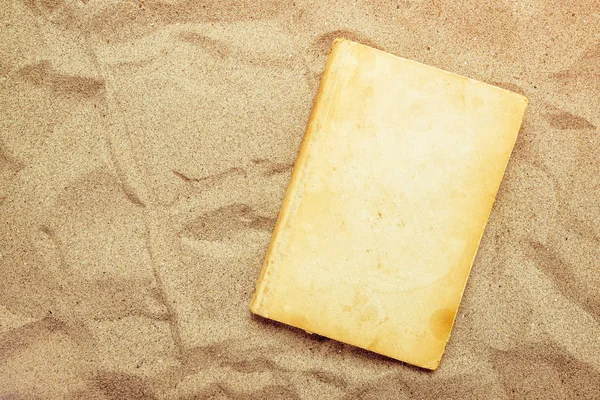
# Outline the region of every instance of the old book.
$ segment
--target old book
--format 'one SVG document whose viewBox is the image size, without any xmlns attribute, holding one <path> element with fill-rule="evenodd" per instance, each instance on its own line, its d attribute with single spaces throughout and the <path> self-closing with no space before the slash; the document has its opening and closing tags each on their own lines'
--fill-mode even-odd
<svg viewBox="0 0 600 400">
<path fill-rule="evenodd" d="M 474 258 L 520 126 L 527 103 L 527 98 L 506 90 L 386 53 L 351 41 L 338 39 L 334 42 L 291 179 L 250 307 L 252 313 L 429 369 L 437 369 L 446 345 Z"/>
</svg>

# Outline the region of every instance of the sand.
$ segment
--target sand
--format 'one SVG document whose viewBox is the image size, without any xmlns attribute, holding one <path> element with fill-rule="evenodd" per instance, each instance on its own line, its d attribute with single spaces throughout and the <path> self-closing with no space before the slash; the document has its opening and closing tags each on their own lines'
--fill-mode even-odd
<svg viewBox="0 0 600 400">
<path fill-rule="evenodd" d="M 458 399 L 600 399 L 600 16 L 598 1 L 463 2 L 446 1 L 306 2 L 51 0 L 5 0 L 0 16 L 0 399 L 201 399 L 205 398 Z M 521 93 L 529 97 L 530 105 L 490 219 L 440 368 L 433 373 L 250 315 L 248 307 L 333 38 L 340 36 Z"/>
</svg>

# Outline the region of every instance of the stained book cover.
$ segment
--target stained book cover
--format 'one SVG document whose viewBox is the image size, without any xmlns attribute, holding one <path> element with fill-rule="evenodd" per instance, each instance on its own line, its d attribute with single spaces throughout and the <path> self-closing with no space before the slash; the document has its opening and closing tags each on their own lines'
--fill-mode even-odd
<svg viewBox="0 0 600 400">
<path fill-rule="evenodd" d="M 255 314 L 428 369 L 436 369 L 444 352 L 475 255 L 521 124 L 527 102 L 525 96 L 396 56 L 351 41 L 338 39 L 333 44 L 304 138 L 250 307 Z"/>
</svg>

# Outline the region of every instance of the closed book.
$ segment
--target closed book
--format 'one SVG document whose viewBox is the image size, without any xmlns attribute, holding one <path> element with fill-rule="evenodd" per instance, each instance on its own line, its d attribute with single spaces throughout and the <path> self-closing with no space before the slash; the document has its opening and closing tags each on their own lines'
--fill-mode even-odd
<svg viewBox="0 0 600 400">
<path fill-rule="evenodd" d="M 250 307 L 255 314 L 428 369 L 437 369 L 445 348 L 477 250 L 523 118 L 528 99 L 521 95 L 343 39 L 337 39 L 333 44 L 305 134 Z"/>
</svg>

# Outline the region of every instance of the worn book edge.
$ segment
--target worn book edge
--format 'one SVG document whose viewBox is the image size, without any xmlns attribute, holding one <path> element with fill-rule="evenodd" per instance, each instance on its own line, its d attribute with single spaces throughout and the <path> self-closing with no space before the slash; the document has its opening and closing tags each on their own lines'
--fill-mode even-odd
<svg viewBox="0 0 600 400">
<path fill-rule="evenodd" d="M 310 154 L 310 148 L 318 132 L 322 127 L 321 121 L 326 120 L 331 107 L 337 96 L 340 87 L 339 83 L 343 76 L 337 72 L 343 69 L 344 59 L 344 53 L 339 53 L 339 46 L 347 40 L 339 38 L 334 40 L 324 71 L 295 164 L 283 201 L 282 205 L 258 280 L 256 288 L 250 303 L 250 312 L 268 318 L 269 293 L 276 277 L 275 265 L 278 249 L 284 240 L 284 235 L 289 223 L 289 219 L 294 213 L 300 199 L 301 184 L 307 172 Z"/>
</svg>

